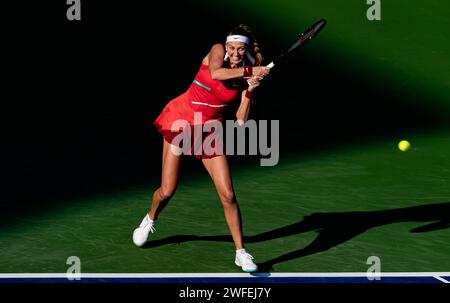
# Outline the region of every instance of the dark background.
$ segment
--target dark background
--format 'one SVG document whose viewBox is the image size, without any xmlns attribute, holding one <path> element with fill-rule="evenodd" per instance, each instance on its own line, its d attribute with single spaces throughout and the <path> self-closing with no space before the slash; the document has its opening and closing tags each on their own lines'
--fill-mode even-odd
<svg viewBox="0 0 450 303">
<path fill-rule="evenodd" d="M 291 41 L 270 29 L 270 24 L 239 14 L 231 14 L 197 4 L 168 1 L 160 2 L 157 9 L 153 2 L 137 4 L 82 1 L 82 21 L 69 21 L 65 18 L 68 5 L 40 2 L 32 4 L 5 8 L 2 27 L 6 30 L 2 45 L 2 69 L 4 73 L 2 99 L 2 155 L 3 189 L 1 218 L 7 220 L 22 212 L 30 212 L 57 204 L 65 199 L 133 184 L 156 186 L 159 179 L 162 140 L 152 123 L 166 103 L 188 88 L 203 58 L 214 43 L 222 42 L 228 30 L 239 23 L 249 23 L 259 39 L 267 59 L 273 57 Z M 437 126 L 445 120 L 440 114 L 418 106 L 421 96 L 409 94 L 393 83 L 361 74 L 357 66 L 334 60 L 332 51 L 320 49 L 313 43 L 277 67 L 256 94 L 256 105 L 252 114 L 254 119 L 280 119 L 281 164 L 285 155 L 308 153 L 350 144 L 356 144 L 420 128 Z M 243 158 L 231 157 L 232 165 L 243 165 Z M 186 165 L 199 165 L 190 159 Z"/>
</svg>

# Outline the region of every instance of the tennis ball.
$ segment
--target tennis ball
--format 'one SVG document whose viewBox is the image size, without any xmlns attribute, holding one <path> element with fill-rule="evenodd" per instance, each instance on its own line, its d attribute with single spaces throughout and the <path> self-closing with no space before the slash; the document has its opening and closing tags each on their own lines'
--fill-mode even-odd
<svg viewBox="0 0 450 303">
<path fill-rule="evenodd" d="M 409 150 L 410 148 L 410 143 L 408 141 L 404 140 L 403 140 L 398 143 L 398 147 L 401 151 L 405 152 Z"/>
</svg>

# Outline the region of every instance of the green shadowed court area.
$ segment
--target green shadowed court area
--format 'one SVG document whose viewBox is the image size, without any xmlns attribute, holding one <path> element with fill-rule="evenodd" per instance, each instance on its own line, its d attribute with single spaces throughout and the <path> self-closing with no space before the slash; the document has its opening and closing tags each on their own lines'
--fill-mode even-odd
<svg viewBox="0 0 450 303">
<path fill-rule="evenodd" d="M 450 163 L 450 132 L 410 136 L 412 147 L 407 153 L 399 151 L 394 140 L 328 151 L 313 155 L 284 159 L 278 166 L 271 168 L 257 166 L 235 169 L 234 180 L 243 215 L 247 246 L 258 262 L 276 272 L 365 272 L 368 268 L 366 261 L 369 256 L 377 256 L 381 259 L 383 272 L 441 272 L 450 270 L 448 239 L 450 235 L 449 221 L 450 205 L 450 169 L 442 164 Z M 123 189 L 74 201 L 69 205 L 37 216 L 17 219 L 16 223 L 2 229 L 0 233 L 0 261 L 2 273 L 28 272 L 33 273 L 65 272 L 67 256 L 78 256 L 82 260 L 82 272 L 112 273 L 241 272 L 233 263 L 233 246 L 226 227 L 221 206 L 211 182 L 206 175 L 193 179 L 182 179 L 178 191 L 158 222 L 157 230 L 145 248 L 134 247 L 131 238 L 132 231 L 147 209 L 150 195 L 155 184 Z"/>
<path fill-rule="evenodd" d="M 228 6 L 216 4 L 230 19 L 237 15 L 235 19 L 254 25 L 255 31 L 270 33 L 273 38 L 268 40 L 263 36 L 260 42 L 266 48 L 274 48 L 275 55 L 285 47 L 305 28 L 322 18 L 327 19 L 328 24 L 320 36 L 303 50 L 295 66 L 299 67 L 296 72 L 309 73 L 297 65 L 313 61 L 316 66 L 327 65 L 339 66 L 341 74 L 353 73 L 355 78 L 362 78 L 384 85 L 377 88 L 384 91 L 387 87 L 397 87 L 410 96 L 407 100 L 398 99 L 397 102 L 430 109 L 436 107 L 450 111 L 450 76 L 448 72 L 450 68 L 450 39 L 446 29 L 450 27 L 450 19 L 447 13 L 450 7 L 450 3 L 443 0 L 433 0 L 425 2 L 418 0 L 381 1 L 381 20 L 369 21 L 366 13 L 371 6 L 366 1 L 354 0 L 343 1 L 325 0 L 320 1 L 308 0 L 292 1 L 288 0 L 266 1 L 252 0 L 246 1 L 232 0 Z M 426 104 L 417 104 L 412 100 L 418 96 L 426 98 Z M 366 97 L 374 91 L 368 91 Z"/>
</svg>

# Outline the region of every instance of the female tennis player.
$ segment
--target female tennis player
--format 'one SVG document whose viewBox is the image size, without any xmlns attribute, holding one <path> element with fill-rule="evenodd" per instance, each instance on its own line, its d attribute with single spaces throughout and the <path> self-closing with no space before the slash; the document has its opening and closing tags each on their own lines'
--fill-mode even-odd
<svg viewBox="0 0 450 303">
<path fill-rule="evenodd" d="M 153 194 L 150 211 L 134 231 L 133 236 L 133 242 L 138 246 L 142 246 L 147 240 L 150 232 L 154 232 L 158 216 L 175 192 L 179 177 L 180 162 L 182 155 L 173 151 L 180 150 L 181 146 L 174 144 L 174 139 L 181 133 L 181 129 L 173 131 L 174 121 L 188 121 L 188 127 L 192 128 L 199 120 L 194 118 L 201 114 L 201 124 L 205 125 L 212 121 L 223 121 L 225 111 L 228 105 L 240 96 L 240 104 L 236 113 L 237 121 L 241 123 L 247 121 L 252 101 L 252 93 L 259 86 L 262 79 L 269 74 L 270 69 L 261 65 L 263 58 L 256 40 L 250 28 L 246 25 L 241 24 L 230 31 L 224 44 L 215 44 L 204 58 L 193 82 L 186 92 L 172 100 L 168 103 L 154 122 L 154 124 L 163 137 L 162 181 L 160 186 Z M 235 264 L 241 267 L 244 272 L 255 272 L 257 268 L 252 256 L 246 251 L 244 245 L 240 211 L 233 187 L 229 165 L 225 154 L 217 151 L 211 153 L 191 147 L 192 154 L 201 159 L 215 186 L 224 209 L 225 218 L 236 248 Z M 207 140 L 208 136 L 200 140 Z"/>
</svg>

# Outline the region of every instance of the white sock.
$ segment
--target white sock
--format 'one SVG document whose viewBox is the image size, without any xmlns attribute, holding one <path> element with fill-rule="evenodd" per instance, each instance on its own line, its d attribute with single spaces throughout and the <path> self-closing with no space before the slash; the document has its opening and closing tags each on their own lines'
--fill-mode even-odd
<svg viewBox="0 0 450 303">
<path fill-rule="evenodd" d="M 147 216 L 146 216 L 148 221 L 152 223 L 156 223 L 156 220 L 154 220 L 150 219 L 149 215 L 147 212 Z"/>
<path fill-rule="evenodd" d="M 245 248 L 241 248 L 243 249 L 236 250 L 236 253 L 245 253 L 246 252 Z"/>
</svg>

